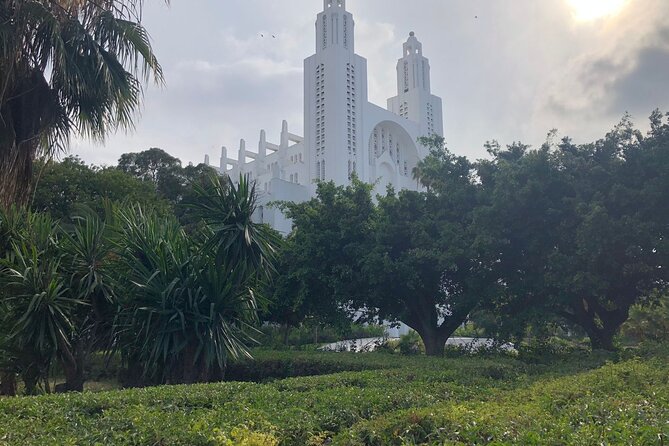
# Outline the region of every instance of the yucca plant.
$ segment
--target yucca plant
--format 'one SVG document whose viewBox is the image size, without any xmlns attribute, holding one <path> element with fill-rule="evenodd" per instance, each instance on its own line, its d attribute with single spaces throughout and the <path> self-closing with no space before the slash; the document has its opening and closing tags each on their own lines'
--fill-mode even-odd
<svg viewBox="0 0 669 446">
<path fill-rule="evenodd" d="M 193 184 L 197 199 L 192 205 L 196 214 L 206 223 L 209 229 L 205 249 L 213 251 L 217 264 L 222 265 L 226 264 L 246 268 L 250 274 L 259 273 L 263 275 L 272 271 L 276 255 L 276 248 L 280 240 L 278 233 L 266 225 L 253 222 L 253 216 L 257 208 L 257 195 L 255 182 L 241 174 L 236 184 L 229 176 L 216 176 L 211 176 L 207 186 Z"/>
<path fill-rule="evenodd" d="M 38 155 L 50 156 L 66 149 L 70 136 L 77 134 L 99 140 L 119 128 L 130 128 L 141 100 L 143 85 L 151 78 L 162 83 L 162 71 L 152 50 L 147 33 L 140 21 L 143 1 L 137 0 L 1 0 L 0 5 L 0 207 L 7 207 L 14 203 L 26 203 L 30 192 L 33 162 Z"/>
<path fill-rule="evenodd" d="M 76 307 L 72 314 L 74 325 L 70 335 L 70 343 L 59 350 L 59 356 L 66 379 L 64 391 L 82 391 L 85 379 L 84 371 L 91 353 L 98 350 L 107 348 L 111 342 L 112 328 L 115 310 L 114 301 L 114 292 L 111 279 L 111 270 L 115 257 L 112 252 L 111 238 L 112 234 L 106 221 L 89 209 L 80 209 L 80 214 L 72 218 L 74 222 L 69 230 L 64 232 L 60 247 L 62 254 L 60 273 L 68 287 L 69 296 L 84 304 Z"/>
<path fill-rule="evenodd" d="M 57 249 L 60 236 L 60 227 L 45 215 L 18 212 L 12 217 L 23 216 L 23 226 L 15 228 L 9 243 L 10 246 L 0 264 L 0 297 L 4 304 L 3 323 L 7 331 L 5 339 L 6 349 L 12 353 L 15 358 L 14 367 L 20 371 L 26 387 L 26 393 L 35 394 L 39 379 L 47 377 L 49 368 L 59 350 L 69 345 L 69 338 L 73 325 L 70 317 L 72 309 L 81 303 L 69 295 L 67 286 L 60 275 L 61 256 Z"/>
<path fill-rule="evenodd" d="M 211 186 L 201 191 L 202 202 L 198 210 L 208 224 L 199 236 L 188 236 L 175 219 L 148 213 L 136 206 L 119 212 L 119 278 L 125 286 L 119 318 L 119 348 L 123 353 L 131 371 L 138 371 L 141 364 L 142 376 L 128 376 L 128 383 L 153 382 L 195 382 L 220 378 L 229 359 L 249 355 L 248 346 L 253 342 L 259 298 L 255 289 L 259 279 L 271 265 L 271 256 L 275 249 L 272 235 L 250 219 L 255 203 L 254 190 L 245 183 L 240 187 L 213 177 Z"/>
<path fill-rule="evenodd" d="M 74 219 L 73 225 L 67 231 L 44 214 L 16 211 L 3 213 L 6 224 L 0 223 L 0 229 L 9 235 L 9 246 L 0 265 L 0 300 L 3 306 L 4 347 L 6 351 L 8 372 L 19 370 L 29 393 L 36 392 L 37 383 L 41 378 L 48 392 L 48 370 L 55 360 L 61 364 L 66 380 L 62 390 L 83 390 L 85 364 L 91 352 L 104 346 L 104 341 L 110 338 L 114 309 L 111 304 L 112 292 L 108 278 L 110 255 L 106 224 L 97 216 L 89 211 Z"/>
</svg>

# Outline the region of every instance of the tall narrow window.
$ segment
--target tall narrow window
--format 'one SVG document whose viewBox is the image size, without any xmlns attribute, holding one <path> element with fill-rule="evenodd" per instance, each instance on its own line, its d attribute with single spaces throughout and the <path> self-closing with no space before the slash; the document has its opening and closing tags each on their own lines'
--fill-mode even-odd
<svg viewBox="0 0 669 446">
<path fill-rule="evenodd" d="M 322 27 L 323 31 L 322 42 L 322 48 L 325 49 L 327 48 L 327 16 L 325 13 L 322 18 Z"/>
<path fill-rule="evenodd" d="M 321 166 L 321 172 L 322 180 L 324 181 L 326 177 L 326 171 L 325 164 L 325 160 L 323 160 Z"/>
</svg>

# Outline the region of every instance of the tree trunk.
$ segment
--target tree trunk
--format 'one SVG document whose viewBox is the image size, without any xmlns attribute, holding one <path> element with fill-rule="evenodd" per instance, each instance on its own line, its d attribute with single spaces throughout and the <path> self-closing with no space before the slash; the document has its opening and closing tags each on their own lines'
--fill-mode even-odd
<svg viewBox="0 0 669 446">
<path fill-rule="evenodd" d="M 427 332 L 421 333 L 419 332 L 425 346 L 426 356 L 443 356 L 445 348 L 445 344 L 448 338 L 448 334 L 445 334 L 439 330 L 435 328 L 435 330 L 430 330 Z"/>
<path fill-rule="evenodd" d="M 287 323 L 285 323 L 283 329 L 283 345 L 287 345 L 288 344 L 288 340 L 290 329 L 290 325 Z"/>
<path fill-rule="evenodd" d="M 65 374 L 66 379 L 64 389 L 67 392 L 83 392 L 84 384 L 85 381 L 83 367 L 81 367 L 63 362 L 63 367 Z"/>
<path fill-rule="evenodd" d="M 67 392 L 82 392 L 85 379 L 84 374 L 84 359 L 85 357 L 83 345 L 83 341 L 79 340 L 74 343 L 72 352 L 61 338 L 60 345 L 61 366 L 62 365 L 66 380 L 65 385 L 58 389 L 63 389 Z"/>
<path fill-rule="evenodd" d="M 439 319 L 434 302 L 429 300 L 421 307 L 416 307 L 415 311 L 407 319 L 406 323 L 417 331 L 424 343 L 427 356 L 443 356 L 446 342 L 453 333 L 467 318 L 472 309 L 475 307 L 475 303 L 469 305 L 465 308 L 461 308 L 448 317 L 439 324 Z"/>
<path fill-rule="evenodd" d="M 30 365 L 20 374 L 24 383 L 26 395 L 37 395 L 37 385 L 39 381 L 40 376 L 40 372 L 38 367 L 34 365 Z"/>
<path fill-rule="evenodd" d="M 607 310 L 595 299 L 584 298 L 576 302 L 573 306 L 574 315 L 566 312 L 560 313 L 565 317 L 583 328 L 588 335 L 593 350 L 600 349 L 610 351 L 614 351 L 615 347 L 613 343 L 614 336 L 618 330 L 627 319 L 629 315 L 629 306 L 617 308 L 613 310 Z"/>
<path fill-rule="evenodd" d="M 33 142 L 27 142 L 18 146 L 6 147 L 0 147 L 0 207 L 6 209 L 12 206 L 21 207 L 28 204 L 32 188 L 32 180 L 33 160 L 36 152 L 37 144 Z"/>
<path fill-rule="evenodd" d="M 5 85 L 6 89 L 0 99 L 0 207 L 7 208 L 13 205 L 21 206 L 28 204 L 31 192 L 33 164 L 39 144 L 41 132 L 51 125 L 49 113 L 53 111 L 53 94 L 48 83 L 40 70 L 34 70 L 29 73 L 24 73 L 16 82 Z"/>
<path fill-rule="evenodd" d="M 620 325 L 613 327 L 609 325 L 601 328 L 588 324 L 591 326 L 584 328 L 589 337 L 592 350 L 603 350 L 612 351 L 617 350 L 612 342 L 616 332 Z"/>
<path fill-rule="evenodd" d="M 16 374 L 12 372 L 7 371 L 3 371 L 0 377 L 0 395 L 9 396 L 16 396 L 17 391 L 17 387 Z"/>
</svg>

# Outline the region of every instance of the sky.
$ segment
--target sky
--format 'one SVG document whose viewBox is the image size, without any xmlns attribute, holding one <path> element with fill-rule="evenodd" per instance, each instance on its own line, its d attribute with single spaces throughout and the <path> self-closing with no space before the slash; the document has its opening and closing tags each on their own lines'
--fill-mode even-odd
<svg viewBox="0 0 669 446">
<path fill-rule="evenodd" d="M 414 31 L 430 61 L 432 93 L 442 97 L 446 144 L 453 153 L 475 159 L 487 157 L 483 143 L 494 139 L 505 145 L 518 140 L 536 147 L 542 144 L 551 128 L 581 144 L 602 138 L 628 111 L 639 128 L 647 129 L 647 118 L 655 107 L 669 112 L 669 0 L 347 0 L 347 9 L 353 13 L 356 24 L 356 52 L 368 60 L 369 101 L 385 107 L 387 98 L 396 94 L 395 67 L 409 32 Z M 95 165 L 115 165 L 121 154 L 159 147 L 182 160 L 183 164 L 202 162 L 207 153 L 215 163 L 224 144 L 234 157 L 241 137 L 253 151 L 261 129 L 266 129 L 269 141 L 278 142 L 282 119 L 287 119 L 291 133 L 303 134 L 303 59 L 315 52 L 314 20 L 324 4 L 319 0 L 171 0 L 169 7 L 159 0 L 146 1 L 142 21 L 151 36 L 153 48 L 162 66 L 166 85 L 147 84 L 143 106 L 134 131 L 112 135 L 103 144 L 82 140 L 73 140 L 70 152 Z"/>
</svg>

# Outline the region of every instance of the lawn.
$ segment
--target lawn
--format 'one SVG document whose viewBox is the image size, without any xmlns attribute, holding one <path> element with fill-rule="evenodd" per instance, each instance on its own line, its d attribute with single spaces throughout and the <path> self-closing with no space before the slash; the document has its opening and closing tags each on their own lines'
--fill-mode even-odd
<svg viewBox="0 0 669 446">
<path fill-rule="evenodd" d="M 543 357 L 525 361 L 507 357 L 466 357 L 444 358 L 411 357 L 379 353 L 363 354 L 291 352 L 257 352 L 257 362 L 237 365 L 230 370 L 238 380 L 245 377 L 254 381 L 184 386 L 168 386 L 107 392 L 1 399 L 0 404 L 0 445 L 327 445 L 445 444 L 590 445 L 669 445 L 669 350 L 667 346 L 613 355 L 576 353 L 554 357 Z M 316 373 L 312 376 L 283 377 Z"/>
</svg>

